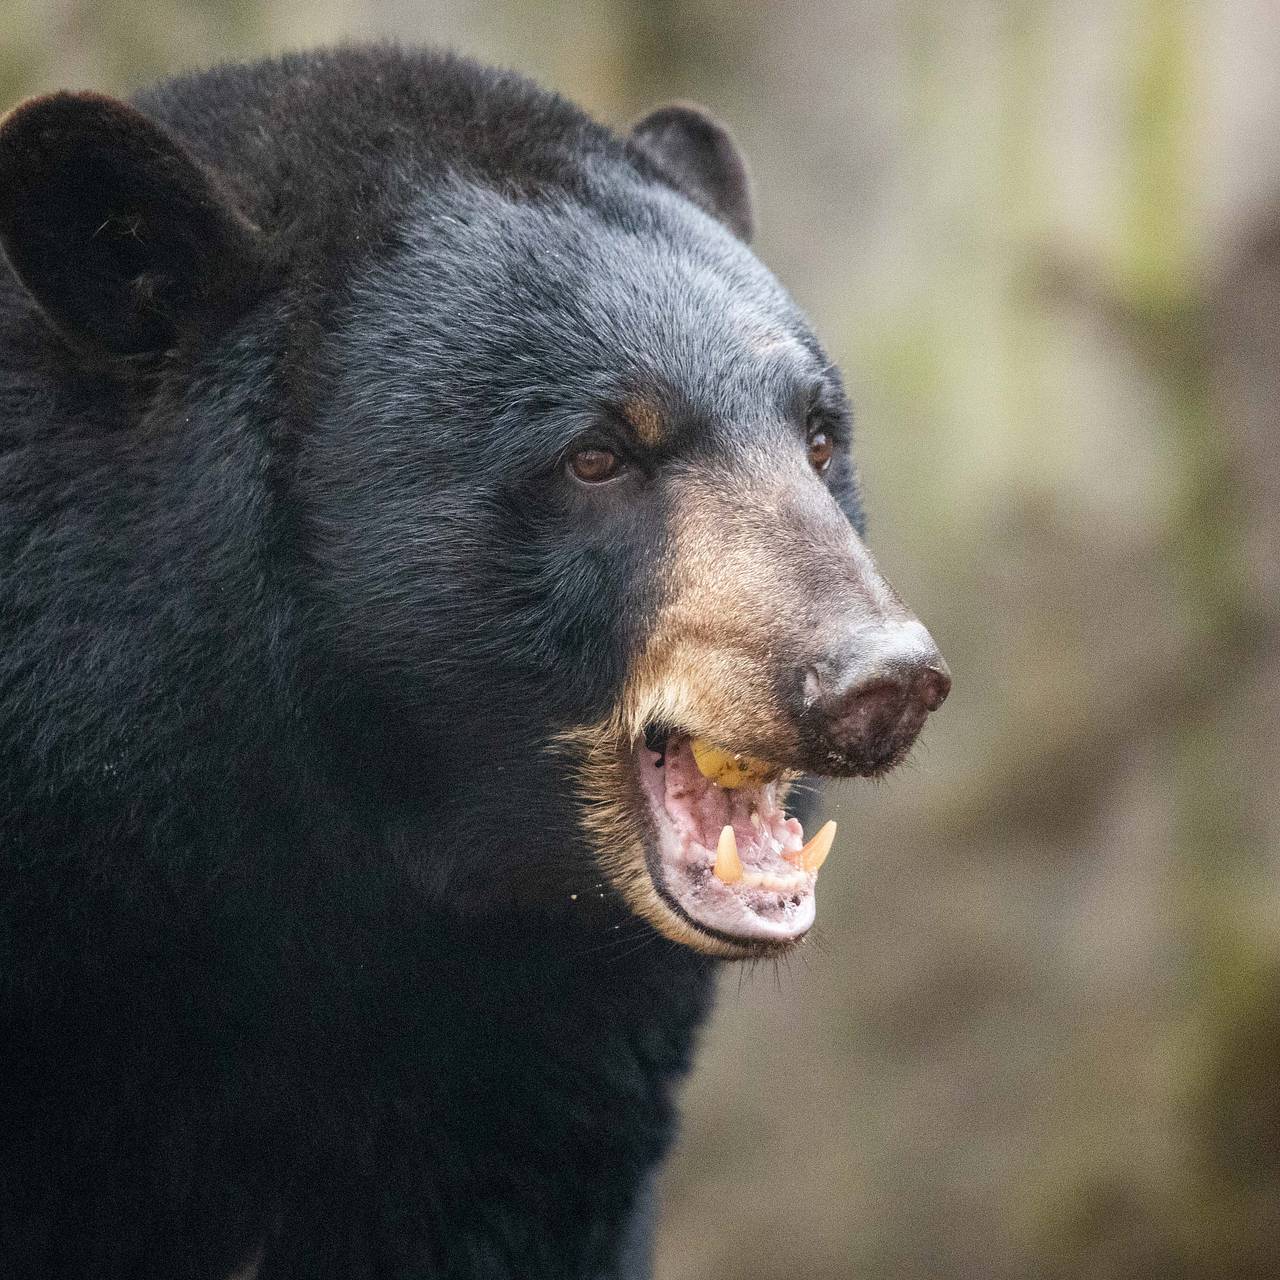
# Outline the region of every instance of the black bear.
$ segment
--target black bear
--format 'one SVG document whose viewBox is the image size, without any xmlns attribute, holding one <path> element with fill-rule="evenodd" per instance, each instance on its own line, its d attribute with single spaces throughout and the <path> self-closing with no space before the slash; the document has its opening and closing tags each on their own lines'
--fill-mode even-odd
<svg viewBox="0 0 1280 1280">
<path fill-rule="evenodd" d="M 752 220 L 745 168 L 725 128 L 694 106 L 665 107 L 620 135 L 522 78 L 439 53 L 356 47 L 216 70 L 163 84 L 126 103 L 94 94 L 52 94 L 17 107 L 0 132 L 0 542 L 0 1274 L 60 1278 L 593 1278 L 648 1275 L 653 1173 L 673 1137 L 673 1102 L 721 960 L 779 952 L 807 931 L 831 824 L 805 838 L 783 800 L 798 775 L 875 775 L 897 763 L 950 684 L 944 663 L 864 549 L 842 382 L 795 306 L 747 247 Z"/>
</svg>

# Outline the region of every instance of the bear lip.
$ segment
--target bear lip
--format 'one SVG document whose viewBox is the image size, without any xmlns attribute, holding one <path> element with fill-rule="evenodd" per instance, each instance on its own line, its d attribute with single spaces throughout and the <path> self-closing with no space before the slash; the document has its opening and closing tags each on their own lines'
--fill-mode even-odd
<svg viewBox="0 0 1280 1280">
<path fill-rule="evenodd" d="M 647 867 L 660 898 L 690 924 L 717 939 L 751 947 L 788 945 L 802 938 L 814 922 L 816 871 L 805 870 L 798 860 L 805 841 L 801 824 L 782 809 L 779 780 L 728 790 L 705 778 L 698 769 L 687 736 L 674 734 L 661 743 L 638 743 L 634 755 L 642 793 L 647 798 L 652 838 Z M 726 883 L 714 873 L 717 846 L 725 826 L 732 826 L 743 875 L 735 883 Z"/>
</svg>

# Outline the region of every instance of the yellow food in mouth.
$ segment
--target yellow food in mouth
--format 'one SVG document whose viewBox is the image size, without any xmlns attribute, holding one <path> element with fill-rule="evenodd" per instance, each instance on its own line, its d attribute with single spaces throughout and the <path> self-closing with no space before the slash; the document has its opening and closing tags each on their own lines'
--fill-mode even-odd
<svg viewBox="0 0 1280 1280">
<path fill-rule="evenodd" d="M 726 790 L 733 790 L 745 786 L 758 786 L 777 776 L 780 770 L 774 765 L 747 755 L 728 752 L 714 746 L 702 739 L 694 739 L 689 744 L 699 772 L 706 778 Z"/>
</svg>

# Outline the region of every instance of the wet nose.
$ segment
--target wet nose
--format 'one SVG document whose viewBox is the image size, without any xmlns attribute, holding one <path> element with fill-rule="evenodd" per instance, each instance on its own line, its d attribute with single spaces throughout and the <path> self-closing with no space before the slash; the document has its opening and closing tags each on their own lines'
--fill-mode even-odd
<svg viewBox="0 0 1280 1280">
<path fill-rule="evenodd" d="M 912 745 L 928 714 L 940 707 L 951 689 L 951 677 L 946 664 L 926 629 L 915 621 L 860 629 L 847 639 L 836 656 L 807 670 L 805 682 L 807 705 L 828 745 L 857 773 L 874 774 L 897 763 Z"/>
</svg>

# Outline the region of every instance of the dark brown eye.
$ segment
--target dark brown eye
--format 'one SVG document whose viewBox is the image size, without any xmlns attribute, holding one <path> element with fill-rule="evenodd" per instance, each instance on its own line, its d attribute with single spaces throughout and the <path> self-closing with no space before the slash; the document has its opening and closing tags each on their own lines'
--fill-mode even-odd
<svg viewBox="0 0 1280 1280">
<path fill-rule="evenodd" d="M 829 434 L 822 430 L 815 430 L 809 435 L 808 442 L 809 457 L 812 465 L 818 474 L 824 474 L 831 461 L 834 451 L 834 444 Z"/>
<path fill-rule="evenodd" d="M 587 484 L 599 484 L 614 478 L 622 469 L 621 461 L 616 454 L 604 449 L 583 449 L 572 454 L 568 459 L 569 470 L 580 481 Z"/>
</svg>

